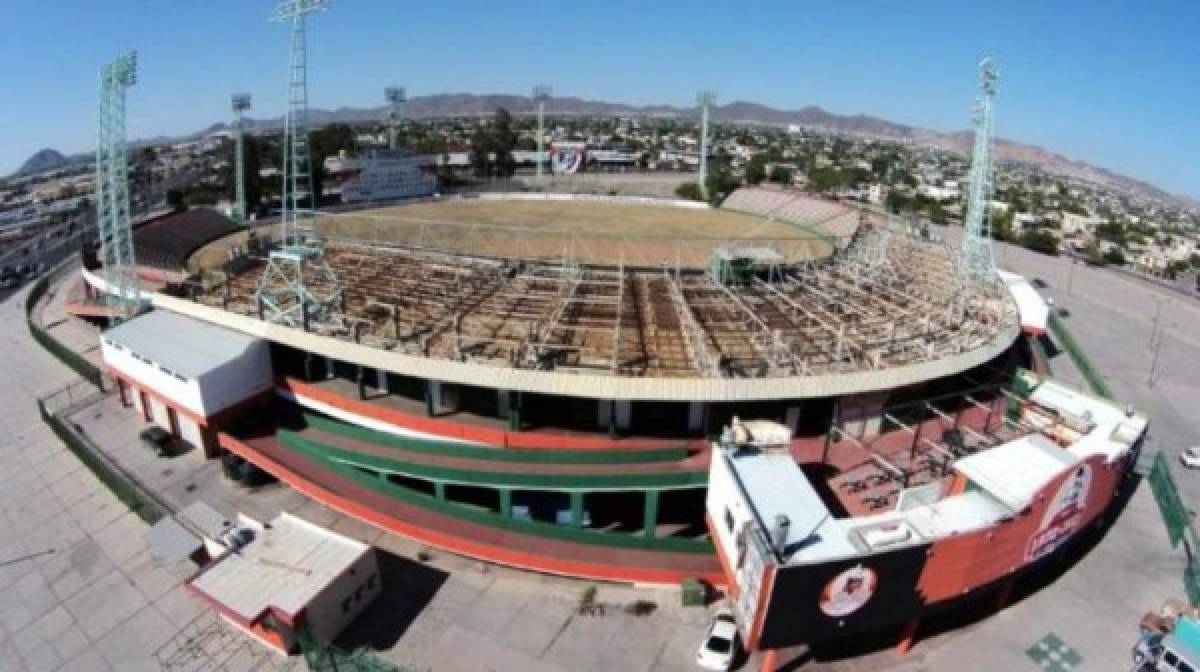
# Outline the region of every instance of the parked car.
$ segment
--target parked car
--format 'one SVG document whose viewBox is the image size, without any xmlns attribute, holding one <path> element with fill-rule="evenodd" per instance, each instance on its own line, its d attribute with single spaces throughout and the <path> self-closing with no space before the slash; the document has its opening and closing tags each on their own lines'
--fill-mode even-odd
<svg viewBox="0 0 1200 672">
<path fill-rule="evenodd" d="M 1135 669 L 1141 670 L 1148 665 L 1151 670 L 1163 651 L 1163 647 L 1162 643 L 1163 635 L 1159 634 L 1151 633 L 1141 637 L 1135 645 L 1132 651 L 1132 659 Z"/>
<path fill-rule="evenodd" d="M 736 651 L 738 634 L 736 623 L 732 611 L 727 608 L 722 608 L 716 614 L 696 654 L 696 663 L 701 668 L 718 672 L 726 672 L 731 669 Z"/>
<path fill-rule="evenodd" d="M 139 438 L 145 446 L 161 457 L 173 455 L 175 446 L 174 438 L 170 433 L 158 426 L 152 426 L 142 430 L 139 434 Z"/>
<path fill-rule="evenodd" d="M 1180 454 L 1180 460 L 1183 465 L 1190 469 L 1195 469 L 1200 468 L 1200 445 L 1194 445 L 1183 450 Z"/>
</svg>

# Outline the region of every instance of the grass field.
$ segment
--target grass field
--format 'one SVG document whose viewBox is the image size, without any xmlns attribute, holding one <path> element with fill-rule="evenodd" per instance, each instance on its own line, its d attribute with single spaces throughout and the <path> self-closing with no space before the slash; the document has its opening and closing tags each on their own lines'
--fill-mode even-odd
<svg viewBox="0 0 1200 672">
<path fill-rule="evenodd" d="M 824 234 L 792 224 L 727 210 L 708 210 L 650 205 L 578 201 L 455 200 L 386 207 L 348 213 L 322 213 L 318 227 L 323 238 L 389 242 L 451 252 L 513 258 L 555 260 L 570 256 L 580 263 L 699 267 L 707 266 L 713 247 L 725 244 L 769 244 L 791 261 L 827 256 L 833 248 Z M 229 246 L 243 243 L 244 235 L 235 235 L 209 245 L 193 256 L 193 267 L 209 267 L 222 261 Z"/>
</svg>

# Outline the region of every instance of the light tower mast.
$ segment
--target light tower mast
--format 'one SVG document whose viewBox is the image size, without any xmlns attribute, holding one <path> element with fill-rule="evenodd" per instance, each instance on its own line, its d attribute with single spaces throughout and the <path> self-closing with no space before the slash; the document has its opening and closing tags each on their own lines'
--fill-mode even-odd
<svg viewBox="0 0 1200 672">
<path fill-rule="evenodd" d="M 974 144 L 969 179 L 969 194 L 960 264 L 964 270 L 978 280 L 989 282 L 995 277 L 996 272 L 991 240 L 990 209 L 992 180 L 991 151 L 993 136 L 993 103 L 998 77 L 997 71 L 991 59 L 986 57 L 979 63 L 979 76 L 980 94 L 974 109 Z"/>
<path fill-rule="evenodd" d="M 234 168 L 236 189 L 235 193 L 236 205 L 236 219 L 242 226 L 246 225 L 247 217 L 244 167 L 244 112 L 251 108 L 251 95 L 247 93 L 240 93 L 231 95 L 231 106 L 234 114 L 235 164 Z"/>
<path fill-rule="evenodd" d="M 95 158 L 95 194 L 96 220 L 101 247 L 102 275 L 106 285 L 106 302 L 115 309 L 114 322 L 136 314 L 141 302 L 132 235 L 129 191 L 126 122 L 127 89 L 136 83 L 137 53 L 129 50 L 102 68 L 100 73 L 99 93 L 98 137 Z"/>
<path fill-rule="evenodd" d="M 551 87 L 547 85 L 538 85 L 533 87 L 532 95 L 537 105 L 537 128 L 536 147 L 537 153 L 535 162 L 536 164 L 536 177 L 539 182 L 543 178 L 544 146 L 544 124 L 545 104 L 551 94 Z"/>
<path fill-rule="evenodd" d="M 711 91 L 701 91 L 697 96 L 697 103 L 701 110 L 701 138 L 698 173 L 698 183 L 702 190 L 707 188 L 708 155 L 709 141 L 708 135 L 710 108 L 716 101 L 716 93 Z"/>
<path fill-rule="evenodd" d="M 399 86 L 390 86 L 385 88 L 385 97 L 390 106 L 388 117 L 388 130 L 389 148 L 393 150 L 397 148 L 401 115 L 399 106 L 407 100 L 405 87 Z"/>
<path fill-rule="evenodd" d="M 280 0 L 270 21 L 291 24 L 288 108 L 284 123 L 281 234 L 280 248 L 270 253 L 267 265 L 259 282 L 257 294 L 260 316 L 266 320 L 307 328 L 309 321 L 325 321 L 341 301 L 341 286 L 336 276 L 323 258 L 323 249 L 314 225 L 318 198 L 313 185 L 307 128 L 308 101 L 306 43 L 306 15 L 327 8 L 328 0 Z M 301 203 L 307 196 L 312 207 L 301 209 Z"/>
</svg>

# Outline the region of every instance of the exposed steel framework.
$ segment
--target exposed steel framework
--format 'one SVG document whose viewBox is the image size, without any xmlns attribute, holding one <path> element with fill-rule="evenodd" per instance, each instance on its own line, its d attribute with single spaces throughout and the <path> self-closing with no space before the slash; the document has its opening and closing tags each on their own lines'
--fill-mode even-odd
<svg viewBox="0 0 1200 672">
<path fill-rule="evenodd" d="M 114 309 L 115 320 L 126 317 L 136 312 L 141 300 L 133 242 L 128 177 L 128 159 L 126 125 L 127 90 L 137 81 L 137 53 L 129 50 L 105 66 L 100 71 L 98 130 L 96 157 L 95 195 L 96 217 L 101 249 L 102 275 L 108 289 L 104 298 Z"/>
</svg>

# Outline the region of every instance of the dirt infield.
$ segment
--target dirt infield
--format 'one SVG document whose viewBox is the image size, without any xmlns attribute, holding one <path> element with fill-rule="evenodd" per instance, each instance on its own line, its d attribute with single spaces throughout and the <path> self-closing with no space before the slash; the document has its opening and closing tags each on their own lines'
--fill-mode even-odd
<svg viewBox="0 0 1200 672">
<path fill-rule="evenodd" d="M 355 239 L 405 243 L 442 250 L 494 256 L 533 259 L 572 257 L 580 263 L 627 264 L 646 266 L 670 265 L 701 266 L 707 264 L 713 247 L 730 243 L 771 245 L 789 259 L 806 259 L 830 253 L 830 244 L 819 234 L 796 225 L 735 212 L 625 203 L 574 201 L 464 200 L 390 207 L 361 212 L 322 216 L 320 227 L 322 235 L 332 239 Z"/>
<path fill-rule="evenodd" d="M 616 202 L 505 200 L 467 199 L 409 204 L 345 213 L 322 213 L 319 223 L 320 236 L 332 240 L 378 241 L 454 253 L 550 261 L 566 258 L 585 264 L 702 267 L 708 264 L 714 247 L 724 245 L 760 245 L 774 248 L 789 262 L 830 255 L 833 246 L 818 225 L 812 228 L 738 212 Z M 192 268 L 210 268 L 224 260 L 228 247 L 245 243 L 243 234 L 225 238 L 199 250 L 192 258 Z"/>
</svg>

